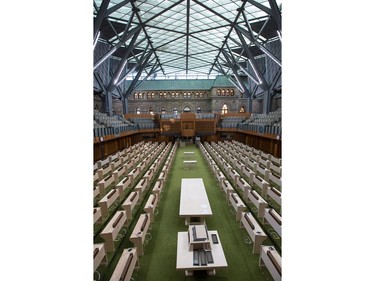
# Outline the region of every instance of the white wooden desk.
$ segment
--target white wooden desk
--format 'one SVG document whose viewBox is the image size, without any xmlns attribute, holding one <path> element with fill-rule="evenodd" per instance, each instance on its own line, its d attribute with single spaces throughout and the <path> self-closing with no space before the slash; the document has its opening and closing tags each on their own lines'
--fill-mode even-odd
<svg viewBox="0 0 375 281">
<path fill-rule="evenodd" d="M 184 152 L 184 158 L 186 159 L 190 159 L 194 157 L 194 152 Z"/>
<path fill-rule="evenodd" d="M 144 255 L 143 244 L 144 243 L 147 232 L 150 226 L 151 221 L 148 214 L 141 214 L 137 222 L 129 239 L 134 245 L 137 249 L 137 251 L 139 255 L 140 256 Z"/>
<path fill-rule="evenodd" d="M 104 243 L 100 243 L 98 244 L 94 244 L 93 250 L 94 250 L 93 254 L 94 262 L 94 273 L 98 267 L 102 264 L 107 264 L 106 252 L 105 251 Z"/>
<path fill-rule="evenodd" d="M 197 164 L 197 161 L 195 160 L 185 160 L 183 161 L 184 169 L 190 169 L 195 168 Z"/>
<path fill-rule="evenodd" d="M 115 251 L 115 248 L 114 241 L 119 233 L 121 229 L 126 223 L 127 220 L 126 211 L 117 211 L 113 217 L 108 223 L 101 233 L 100 232 L 100 236 L 105 240 L 105 248 L 106 252 L 111 252 Z"/>
<path fill-rule="evenodd" d="M 259 262 L 259 266 L 266 266 L 275 281 L 281 281 L 281 275 L 282 271 L 281 262 L 281 257 L 279 253 L 271 246 L 261 246 L 261 252 Z"/>
<path fill-rule="evenodd" d="M 116 281 L 120 280 L 125 281 L 130 281 L 133 273 L 134 269 L 139 268 L 139 264 L 137 250 L 134 248 L 129 248 L 131 249 L 127 249 L 123 250 L 122 254 L 111 277 L 110 281 Z"/>
<path fill-rule="evenodd" d="M 184 224 L 189 225 L 191 221 L 191 218 L 197 218 L 200 223 L 204 223 L 205 217 L 212 216 L 212 212 L 205 188 L 202 178 L 190 178 L 192 179 L 183 178 L 181 181 L 180 207 L 179 212 L 180 217 L 184 217 L 186 219 Z"/>
<path fill-rule="evenodd" d="M 250 212 L 246 212 L 248 213 L 243 213 L 240 222 L 240 228 L 243 226 L 246 230 L 253 242 L 253 251 L 252 253 L 256 254 L 260 253 L 260 249 L 263 242 L 263 241 L 267 239 L 267 235 L 265 234 L 263 230 Z"/>
<path fill-rule="evenodd" d="M 189 251 L 188 231 L 184 232 L 178 232 L 177 243 L 177 247 L 176 270 L 185 270 L 185 274 L 188 276 L 193 275 L 195 270 L 207 270 L 208 274 L 215 274 L 215 268 L 224 268 L 228 267 L 224 252 L 221 243 L 219 236 L 217 231 L 208 231 L 209 240 L 211 248 L 211 252 L 213 257 L 213 263 L 207 263 L 207 265 L 193 265 L 193 255 L 194 251 Z M 216 234 L 219 243 L 217 244 L 212 243 L 212 234 Z"/>
<path fill-rule="evenodd" d="M 282 218 L 274 209 L 270 208 L 266 208 L 264 217 L 263 222 L 265 222 L 265 220 L 271 225 L 280 237 L 282 236 Z"/>
</svg>

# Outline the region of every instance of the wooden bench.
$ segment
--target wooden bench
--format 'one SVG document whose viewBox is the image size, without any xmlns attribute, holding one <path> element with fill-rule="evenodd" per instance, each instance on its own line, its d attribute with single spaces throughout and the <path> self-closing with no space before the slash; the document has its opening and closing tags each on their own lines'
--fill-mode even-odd
<svg viewBox="0 0 375 281">
<path fill-rule="evenodd" d="M 144 177 L 147 181 L 147 184 L 151 183 L 152 179 L 153 181 L 154 173 L 154 169 L 150 168 L 149 168 L 143 176 L 143 179 Z"/>
<path fill-rule="evenodd" d="M 240 176 L 236 170 L 232 169 L 229 170 L 229 175 L 231 179 L 232 177 L 233 182 L 236 183 L 237 183 L 237 182 L 240 177 Z"/>
<path fill-rule="evenodd" d="M 94 200 L 99 194 L 101 197 L 104 196 L 104 192 L 103 191 L 101 195 L 100 188 L 99 186 L 94 186 L 93 191 L 93 196 Z"/>
<path fill-rule="evenodd" d="M 249 191 L 247 196 L 250 200 L 255 206 L 258 210 L 258 217 L 263 218 L 265 214 L 265 209 L 267 206 L 268 205 L 266 201 L 254 190 Z"/>
<path fill-rule="evenodd" d="M 269 182 L 272 183 L 273 183 L 280 187 L 282 186 L 282 179 L 279 177 L 271 173 L 269 176 Z"/>
<path fill-rule="evenodd" d="M 107 259 L 105 250 L 104 243 L 98 243 L 93 245 L 93 263 L 94 267 L 93 268 L 93 272 L 95 272 L 98 267 L 103 264 L 106 265 L 107 265 Z"/>
<path fill-rule="evenodd" d="M 261 167 L 262 166 L 258 166 L 257 169 L 257 174 L 266 181 L 268 182 L 270 173 L 271 173 L 269 169 Z"/>
<path fill-rule="evenodd" d="M 132 212 L 135 206 L 138 202 L 140 198 L 140 194 L 138 192 L 134 191 L 132 191 L 128 196 L 122 205 L 122 208 L 127 211 L 126 212 L 128 220 L 131 220 L 132 216 Z"/>
<path fill-rule="evenodd" d="M 165 171 L 161 171 L 157 179 L 157 181 L 160 181 L 163 186 L 164 186 L 166 178 L 166 173 Z"/>
<path fill-rule="evenodd" d="M 271 172 L 271 173 L 275 174 L 279 177 L 283 176 L 282 175 L 282 168 L 281 166 L 277 166 L 275 165 L 271 162 L 269 170 L 270 168 Z"/>
<path fill-rule="evenodd" d="M 263 241 L 267 239 L 267 236 L 261 227 L 253 216 L 250 212 L 247 212 L 242 214 L 240 222 L 240 228 L 243 226 L 246 230 L 249 235 L 249 236 L 253 242 L 253 249 L 252 253 L 256 254 L 260 254 L 260 249 L 263 242 Z"/>
<path fill-rule="evenodd" d="M 242 191 L 244 196 L 245 196 L 249 193 L 247 192 L 252 189 L 248 182 L 243 178 L 241 176 L 240 179 L 239 177 L 237 181 L 237 185 Z"/>
<path fill-rule="evenodd" d="M 154 222 L 154 215 L 156 207 L 159 201 L 158 198 L 158 196 L 154 194 L 150 194 L 150 195 L 144 207 L 144 211 L 150 216 L 151 222 Z"/>
<path fill-rule="evenodd" d="M 240 172 L 241 175 L 242 173 L 243 168 L 247 168 L 246 167 L 241 161 L 236 160 L 235 165 L 237 171 L 241 171 Z"/>
<path fill-rule="evenodd" d="M 281 206 L 281 195 L 282 195 L 280 191 L 274 187 L 268 187 L 268 189 L 267 196 L 271 197 L 277 204 Z"/>
<path fill-rule="evenodd" d="M 146 162 L 144 161 L 142 161 L 135 167 L 138 168 L 139 172 L 143 173 L 141 172 L 144 170 L 146 166 Z"/>
<path fill-rule="evenodd" d="M 222 185 L 222 181 L 227 178 L 224 176 L 226 175 L 224 175 L 219 168 L 218 170 L 217 168 L 216 173 L 215 175 L 219 183 L 219 185 Z"/>
<path fill-rule="evenodd" d="M 137 222 L 129 239 L 134 245 L 137 249 L 137 252 L 139 253 L 139 257 L 144 255 L 144 251 L 143 246 L 147 232 L 149 228 L 151 221 L 148 214 L 141 214 Z"/>
<path fill-rule="evenodd" d="M 111 172 L 112 173 L 111 167 L 110 163 L 108 163 L 104 165 L 96 172 L 98 172 L 98 176 L 101 178 L 105 177 L 103 176 Z"/>
<path fill-rule="evenodd" d="M 248 157 L 244 154 L 240 154 L 239 160 L 246 166 L 247 166 L 250 160 L 249 157 Z"/>
<path fill-rule="evenodd" d="M 126 174 L 127 173 L 133 168 L 134 162 L 132 158 L 131 158 L 126 162 L 125 162 L 123 166 L 124 166 L 126 170 Z"/>
<path fill-rule="evenodd" d="M 116 189 L 118 190 L 120 198 L 121 196 L 122 198 L 126 189 L 131 187 L 132 185 L 132 183 L 130 177 L 126 176 L 116 185 Z"/>
<path fill-rule="evenodd" d="M 257 172 L 258 164 L 258 163 L 251 160 L 250 159 L 247 165 L 255 174 Z"/>
<path fill-rule="evenodd" d="M 124 249 L 118 262 L 111 276 L 110 281 L 130 281 L 134 271 L 134 269 L 139 269 L 138 253 L 137 252 L 136 248 L 131 248 L 127 249 Z"/>
<path fill-rule="evenodd" d="M 119 179 L 122 175 L 127 173 L 125 166 L 121 166 L 115 170 L 114 171 L 112 174 L 114 177 L 114 182 L 117 183 L 118 183 Z"/>
<path fill-rule="evenodd" d="M 98 185 L 100 189 L 100 193 L 102 194 L 103 192 L 105 195 L 105 189 L 113 183 L 114 183 L 114 177 L 112 175 L 108 175 L 99 182 Z"/>
<path fill-rule="evenodd" d="M 111 169 L 113 171 L 114 171 L 119 167 L 122 165 L 121 160 L 120 158 L 116 158 L 114 161 L 113 159 L 111 163 L 110 161 Z"/>
<path fill-rule="evenodd" d="M 141 197 L 143 197 L 143 194 L 146 189 L 148 185 L 148 182 L 146 178 L 141 178 L 137 184 L 134 189 L 136 191 L 140 194 Z"/>
<path fill-rule="evenodd" d="M 262 166 L 266 168 L 267 169 L 269 169 L 271 164 L 271 161 L 267 159 L 260 158 L 259 161 L 259 166 Z"/>
<path fill-rule="evenodd" d="M 100 235 L 105 241 L 105 249 L 107 253 L 115 251 L 115 249 L 114 242 L 121 229 L 125 224 L 127 222 L 127 218 L 126 211 L 117 211 L 110 221 L 108 223 L 100 234 Z"/>
<path fill-rule="evenodd" d="M 266 208 L 265 210 L 265 214 L 263 220 L 263 222 L 267 221 L 281 238 L 282 230 L 282 218 L 274 209 L 270 208 Z"/>
<path fill-rule="evenodd" d="M 133 186 L 135 183 L 136 176 L 137 177 L 140 173 L 140 172 L 138 168 L 136 168 L 132 169 L 128 174 L 129 179 L 130 177 L 131 183 Z"/>
<path fill-rule="evenodd" d="M 255 174 L 252 170 L 247 167 L 243 167 L 242 171 L 242 175 L 243 177 L 250 185 L 253 184 L 253 178 L 255 175 Z"/>
<path fill-rule="evenodd" d="M 269 184 L 263 179 L 257 175 L 256 174 L 253 178 L 253 186 L 256 185 L 261 191 L 262 196 L 265 197 L 267 193 Z"/>
<path fill-rule="evenodd" d="M 93 213 L 93 220 L 94 224 L 97 222 L 101 222 L 102 220 L 101 208 L 100 207 L 96 207 L 92 209 L 94 210 Z"/>
<path fill-rule="evenodd" d="M 221 185 L 220 185 L 226 196 L 226 201 L 229 202 L 229 197 L 232 192 L 234 192 L 234 190 L 230 182 L 225 178 L 221 181 Z"/>
<path fill-rule="evenodd" d="M 274 163 L 276 165 L 280 166 L 282 165 L 282 161 L 281 158 L 278 158 L 271 155 L 271 159 L 270 159 L 272 163 Z"/>
<path fill-rule="evenodd" d="M 261 267 L 265 266 L 268 270 L 275 281 L 281 281 L 282 269 L 281 265 L 282 265 L 281 261 L 281 257 L 279 253 L 271 246 L 261 246 L 261 252 L 259 262 L 259 266 Z"/>
<path fill-rule="evenodd" d="M 156 181 L 152 190 L 152 193 L 158 196 L 159 199 L 161 196 L 162 191 L 163 187 L 163 182 L 161 181 Z"/>
<path fill-rule="evenodd" d="M 116 190 L 118 189 L 113 189 L 109 191 L 98 203 L 101 209 L 101 212 L 103 217 L 107 217 L 109 214 L 109 209 L 119 197 L 119 192 Z"/>
<path fill-rule="evenodd" d="M 233 192 L 232 192 L 229 197 L 229 201 L 230 203 L 233 207 L 236 212 L 236 221 L 240 220 L 242 215 L 242 214 L 246 208 L 245 204 L 243 202 L 240 197 L 239 197 L 237 193 Z"/>
</svg>

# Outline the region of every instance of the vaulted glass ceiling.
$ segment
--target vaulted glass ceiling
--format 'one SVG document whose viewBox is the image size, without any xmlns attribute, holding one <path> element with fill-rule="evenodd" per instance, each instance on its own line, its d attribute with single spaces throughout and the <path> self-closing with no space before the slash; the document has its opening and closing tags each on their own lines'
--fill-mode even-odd
<svg viewBox="0 0 375 281">
<path fill-rule="evenodd" d="M 163 0 L 94 0 L 94 38 L 111 45 L 117 49 L 110 55 L 121 59 L 125 57 L 127 66 L 136 65 L 135 72 L 142 72 L 140 77 L 174 76 L 233 75 L 233 67 L 236 63 L 245 65 L 248 56 L 244 55 L 245 48 L 250 48 L 254 57 L 266 54 L 258 46 L 274 40 L 281 40 L 281 1 L 267 0 Z M 126 54 L 128 49 L 132 49 L 130 54 Z M 147 54 L 151 55 L 146 61 Z M 128 34 L 127 39 L 122 37 Z"/>
</svg>

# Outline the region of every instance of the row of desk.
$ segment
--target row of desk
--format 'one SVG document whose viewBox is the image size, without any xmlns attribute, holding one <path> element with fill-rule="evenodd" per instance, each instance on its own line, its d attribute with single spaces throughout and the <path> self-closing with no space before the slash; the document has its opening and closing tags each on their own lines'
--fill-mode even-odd
<svg viewBox="0 0 375 281">
<path fill-rule="evenodd" d="M 170 142 L 161 153 L 157 153 L 158 156 L 148 169 L 153 169 L 153 173 L 148 175 L 148 178 L 143 177 L 129 194 L 121 206 L 124 210 L 117 211 L 109 221 L 101 233 L 100 236 L 104 239 L 105 243 L 101 243 L 100 248 L 96 246 L 99 244 L 94 244 L 94 272 L 100 264 L 105 264 L 106 260 L 103 254 L 116 251 L 114 242 L 122 229 L 129 226 L 129 222 L 132 217 L 132 213 L 135 205 L 138 204 L 143 193 L 147 190 L 156 174 L 157 169 L 162 173 L 168 173 L 170 164 L 176 150 L 176 145 L 172 146 Z M 116 281 L 121 280 L 130 280 L 134 269 L 139 268 L 139 262 L 138 257 L 144 254 L 143 246 L 154 219 L 154 213 L 159 201 L 159 194 L 151 193 L 146 202 L 143 209 L 145 213 L 141 214 L 138 219 L 129 238 L 135 248 L 124 249 L 117 265 L 113 272 L 110 280 Z M 155 182 L 160 183 L 158 179 Z M 165 162 L 164 166 L 160 166 Z M 99 249 L 95 251 L 95 247 Z"/>
<path fill-rule="evenodd" d="M 275 280 L 281 280 L 281 257 L 273 247 L 271 255 L 269 250 L 266 251 L 266 256 L 264 249 L 269 248 L 269 246 L 261 245 L 268 237 L 251 213 L 246 211 L 245 205 L 239 197 L 230 183 L 222 173 L 214 160 L 208 151 L 214 154 L 216 153 L 211 146 L 206 142 L 206 147 L 201 144 L 200 148 L 207 161 L 215 175 L 216 175 L 222 189 L 226 194 L 226 199 L 236 212 L 236 220 L 240 220 L 240 228 L 244 228 L 253 242 L 253 248 L 252 252 L 255 254 L 260 254 L 259 262 L 259 266 L 266 266 L 274 279 Z M 236 179 L 231 176 L 234 181 L 242 183 L 242 190 L 246 190 L 245 194 L 251 199 L 250 196 L 254 199 L 253 203 L 257 205 L 256 196 L 259 200 L 259 194 L 252 190 L 250 185 L 245 181 L 242 178 Z M 279 230 L 281 234 L 281 219 L 274 210 L 265 208 L 268 204 L 257 207 L 261 210 L 260 213 L 270 221 L 273 220 L 279 220 L 280 226 Z M 230 171 L 231 168 L 226 167 L 225 169 L 229 175 L 234 175 Z M 272 226 L 276 229 L 278 227 Z M 218 154 L 217 157 L 221 157 Z"/>
</svg>

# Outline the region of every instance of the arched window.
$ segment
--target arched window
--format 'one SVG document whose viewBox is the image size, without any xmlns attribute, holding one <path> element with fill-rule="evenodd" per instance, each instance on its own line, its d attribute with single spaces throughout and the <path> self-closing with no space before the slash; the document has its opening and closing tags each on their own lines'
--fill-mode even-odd
<svg viewBox="0 0 375 281">
<path fill-rule="evenodd" d="M 164 114 L 165 114 L 165 108 L 163 106 L 161 109 L 161 113 Z"/>
<path fill-rule="evenodd" d="M 177 108 L 175 106 L 173 109 L 173 114 L 176 115 L 178 114 Z"/>
<path fill-rule="evenodd" d="M 222 108 L 222 114 L 227 114 L 228 112 L 228 108 L 226 104 L 224 104 Z"/>
<path fill-rule="evenodd" d="M 149 113 L 153 115 L 154 113 L 153 108 L 151 106 L 149 109 Z"/>
<path fill-rule="evenodd" d="M 136 109 L 136 114 L 140 114 L 141 112 L 140 108 L 138 106 Z"/>
<path fill-rule="evenodd" d="M 201 107 L 198 106 L 196 110 L 196 111 L 198 114 L 201 113 Z"/>
<path fill-rule="evenodd" d="M 183 110 L 183 112 L 191 112 L 191 108 L 189 106 L 185 106 Z"/>
<path fill-rule="evenodd" d="M 243 106 L 241 107 L 239 112 L 242 113 L 246 112 L 245 107 Z"/>
</svg>

